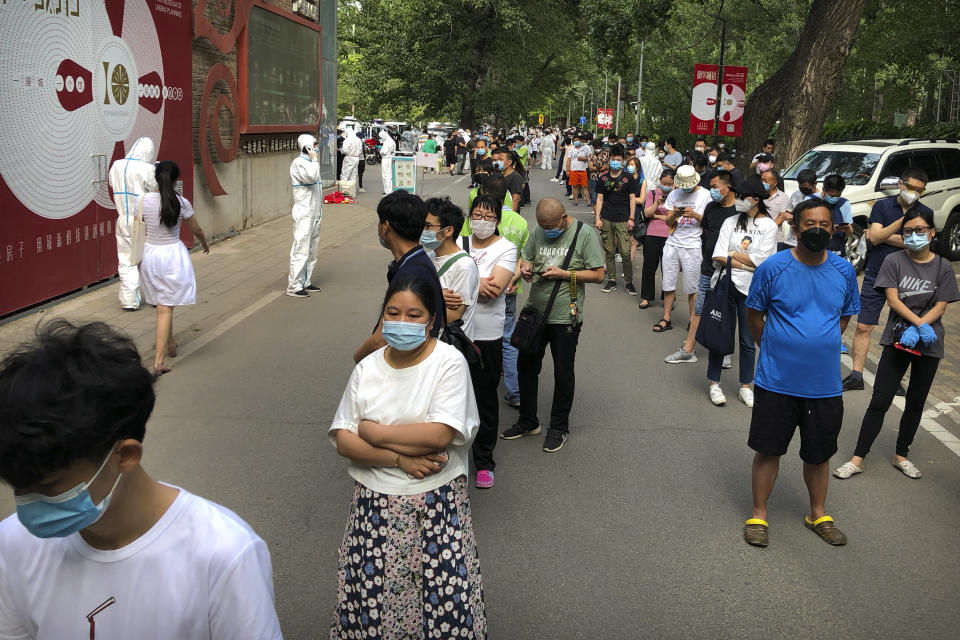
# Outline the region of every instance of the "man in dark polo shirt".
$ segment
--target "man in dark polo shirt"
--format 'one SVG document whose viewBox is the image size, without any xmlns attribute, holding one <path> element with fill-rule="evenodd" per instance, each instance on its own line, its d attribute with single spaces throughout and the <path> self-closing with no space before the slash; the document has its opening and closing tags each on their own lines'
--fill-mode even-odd
<svg viewBox="0 0 960 640">
<path fill-rule="evenodd" d="M 638 202 L 645 203 L 647 184 L 642 179 L 638 182 L 628 173 L 623 171 L 625 152 L 621 145 L 617 144 L 610 148 L 608 159 L 609 170 L 597 172 L 597 200 L 594 207 L 595 225 L 599 231 L 605 256 L 607 281 L 600 291 L 607 293 L 614 291 L 617 286 L 615 255 L 619 253 L 622 261 L 625 290 L 629 295 L 637 295 L 633 282 L 633 267 L 630 255 L 630 235 L 636 219 L 635 212 Z"/>
<path fill-rule="evenodd" d="M 860 295 L 860 312 L 858 316 L 852 351 L 853 364 L 852 371 L 843 381 L 843 391 L 864 390 L 863 372 L 871 334 L 878 322 L 885 303 L 885 293 L 875 288 L 875 281 L 885 258 L 892 253 L 902 250 L 904 245 L 900 231 L 901 221 L 908 210 L 915 209 L 932 213 L 931 209 L 919 202 L 928 181 L 928 176 L 921 168 L 910 168 L 903 173 L 900 180 L 898 195 L 877 200 L 870 213 L 868 239 L 872 247 L 867 259 Z M 903 395 L 902 386 L 897 395 Z"/>
<path fill-rule="evenodd" d="M 394 259 L 388 266 L 387 277 L 388 283 L 399 275 L 416 277 L 430 282 L 435 292 L 436 308 L 440 310 L 444 308 L 442 290 L 436 269 L 419 241 L 426 221 L 427 209 L 422 199 L 406 191 L 397 190 L 382 198 L 377 207 L 379 222 L 377 230 L 380 243 L 392 253 Z M 354 353 L 354 359 L 357 364 L 369 354 L 386 345 L 381 333 L 382 323 L 379 319 L 375 330 Z M 437 336 L 442 325 L 444 313 L 437 313 L 431 335 Z"/>
</svg>

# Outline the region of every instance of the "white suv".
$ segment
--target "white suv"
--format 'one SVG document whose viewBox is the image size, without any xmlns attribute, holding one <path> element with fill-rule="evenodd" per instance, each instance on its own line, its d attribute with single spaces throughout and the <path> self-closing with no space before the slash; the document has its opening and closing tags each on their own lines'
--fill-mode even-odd
<svg viewBox="0 0 960 640">
<path fill-rule="evenodd" d="M 842 196 L 851 202 L 855 233 L 848 238 L 847 257 L 859 272 L 865 266 L 867 243 L 861 238 L 872 207 L 877 199 L 898 194 L 898 179 L 907 168 L 919 168 L 925 170 L 929 178 L 925 193 L 921 196 L 921 202 L 932 209 L 938 233 L 937 244 L 939 253 L 953 261 L 960 260 L 960 143 L 955 139 L 942 140 L 920 139 L 871 139 L 821 145 L 807 152 L 783 173 L 786 192 L 790 193 L 797 189 L 796 176 L 803 169 L 812 169 L 820 180 L 830 174 L 840 174 L 847 184 Z"/>
</svg>

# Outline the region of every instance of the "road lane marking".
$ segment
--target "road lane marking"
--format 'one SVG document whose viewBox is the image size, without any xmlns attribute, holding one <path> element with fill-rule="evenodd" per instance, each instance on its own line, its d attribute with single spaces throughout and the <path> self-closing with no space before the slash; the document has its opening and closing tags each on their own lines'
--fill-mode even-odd
<svg viewBox="0 0 960 640">
<path fill-rule="evenodd" d="M 177 359 L 178 363 L 219 337 L 264 307 L 284 294 L 284 291 L 273 291 L 265 295 L 248 307 L 230 316 L 207 332 L 187 344 L 179 350 Z"/>
</svg>

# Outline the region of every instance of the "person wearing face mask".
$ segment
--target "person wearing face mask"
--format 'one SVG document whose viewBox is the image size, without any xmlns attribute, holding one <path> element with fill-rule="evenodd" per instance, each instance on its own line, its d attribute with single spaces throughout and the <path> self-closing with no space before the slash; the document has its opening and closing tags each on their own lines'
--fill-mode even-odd
<svg viewBox="0 0 960 640">
<path fill-rule="evenodd" d="M 169 639 L 174 629 L 178 638 L 225 640 L 237 638 L 282 638 L 274 603 L 273 578 L 269 548 L 245 521 L 224 507 L 150 476 L 142 465 L 145 431 L 155 400 L 151 374 L 142 366 L 139 350 L 132 340 L 101 322 L 76 326 L 61 318 L 41 326 L 34 340 L 0 361 L 0 478 L 13 488 L 17 512 L 0 523 L 0 632 L 6 638 L 71 638 L 93 636 L 96 623 L 96 638 Z"/>
<path fill-rule="evenodd" d="M 641 167 L 643 175 L 650 185 L 657 184 L 660 179 L 661 173 L 664 168 L 657 155 L 655 143 L 647 142 L 645 148 L 646 150 L 644 155 L 640 157 Z"/>
<path fill-rule="evenodd" d="M 736 195 L 732 187 L 732 178 L 728 171 L 720 171 L 711 178 L 710 189 L 711 202 L 707 204 L 700 225 L 702 229 L 701 244 L 701 254 L 702 258 L 694 313 L 689 326 L 685 340 L 677 351 L 665 357 L 665 362 L 670 364 L 683 363 L 696 363 L 698 359 L 695 353 L 696 335 L 706 294 L 710 291 L 712 278 L 715 271 L 714 252 L 724 221 L 738 213 L 736 206 Z M 730 356 L 724 356 L 721 368 L 731 368 Z"/>
<path fill-rule="evenodd" d="M 951 263 L 932 252 L 930 245 L 936 233 L 932 211 L 912 208 L 905 212 L 897 229 L 905 249 L 888 253 L 875 280 L 876 289 L 883 292 L 890 310 L 880 343 L 883 350 L 877 369 L 872 398 L 863 418 L 853 458 L 834 471 L 834 477 L 845 479 L 863 471 L 865 458 L 883 427 L 884 418 L 893 401 L 897 387 L 909 367 L 910 377 L 892 465 L 909 478 L 919 479 L 923 474 L 907 457 L 922 416 L 925 402 L 940 362 L 944 358 L 945 334 L 942 318 L 949 303 L 960 300 L 960 293 Z"/>
<path fill-rule="evenodd" d="M 846 238 L 852 231 L 853 216 L 850 202 L 841 196 L 845 186 L 845 180 L 840 174 L 832 174 L 825 177 L 822 184 L 822 191 L 814 196 L 809 196 L 808 198 L 816 197 L 827 203 L 831 208 L 834 221 L 834 232 L 827 249 L 842 257 L 846 256 Z"/>
<path fill-rule="evenodd" d="M 401 638 L 423 637 L 423 628 L 446 628 L 451 637 L 487 637 L 479 559 L 471 518 L 467 478 L 469 449 L 478 429 L 479 421 L 468 365 L 456 347 L 437 341 L 434 318 L 444 312 L 434 299 L 432 283 L 416 277 L 403 276 L 393 279 L 384 297 L 381 322 L 386 345 L 355 366 L 327 434 L 340 455 L 349 460 L 348 472 L 354 482 L 351 510 L 340 549 L 337 581 L 339 585 L 330 637 L 360 637 Z"/>
<path fill-rule="evenodd" d="M 774 140 L 769 138 L 764 141 L 762 146 L 762 150 L 752 158 L 750 168 L 751 170 L 755 169 L 758 164 L 773 162 Z"/>
<path fill-rule="evenodd" d="M 498 390 L 503 364 L 502 341 L 504 330 L 506 307 L 505 295 L 513 280 L 517 262 L 517 248 L 514 243 L 498 234 L 497 227 L 501 220 L 501 204 L 491 196 L 482 194 L 473 201 L 470 212 L 471 237 L 461 237 L 461 246 L 470 253 L 478 268 L 480 280 L 478 298 L 474 319 L 474 342 L 480 350 L 483 363 L 482 371 L 476 371 L 475 386 L 480 425 L 473 447 L 473 462 L 477 470 L 476 483 L 477 488 L 491 488 L 494 484 L 494 467 L 493 452 L 496 444 L 499 421 L 499 407 Z"/>
<path fill-rule="evenodd" d="M 630 252 L 630 238 L 636 219 L 636 206 L 638 201 L 642 203 L 646 201 L 647 186 L 641 175 L 638 180 L 623 169 L 625 150 L 618 144 L 611 148 L 609 158 L 609 170 L 598 174 L 598 187 L 597 202 L 594 207 L 595 227 L 599 230 L 606 260 L 607 281 L 601 289 L 605 294 L 616 290 L 616 254 L 621 255 L 625 290 L 630 295 L 638 295 L 633 283 L 633 264 Z"/>
<path fill-rule="evenodd" d="M 527 305 L 545 314 L 544 325 L 536 352 L 519 354 L 518 369 L 521 408 L 519 419 L 513 426 L 501 433 L 501 439 L 512 440 L 539 434 L 541 430 L 538 414 L 538 388 L 540 371 L 547 346 L 551 349 L 555 382 L 549 429 L 543 444 L 543 451 L 550 453 L 558 451 L 569 437 L 569 418 L 575 394 L 575 357 L 582 325 L 586 283 L 602 283 L 604 276 L 604 256 L 597 233 L 568 215 L 560 201 L 553 198 L 543 198 L 537 205 L 537 223 L 521 253 L 520 271 L 524 280 L 532 283 Z M 567 252 L 571 252 L 569 264 L 563 268 Z"/>
<path fill-rule="evenodd" d="M 794 209 L 808 196 L 812 195 L 816 189 L 817 177 L 815 172 L 809 169 L 802 169 L 796 176 L 798 189 L 789 195 L 789 204 L 782 214 L 780 240 L 778 244 L 778 252 L 797 246 L 797 238 L 793 231 L 792 219 Z"/>
<path fill-rule="evenodd" d="M 782 228 L 783 223 L 789 220 L 787 210 L 790 206 L 790 200 L 786 193 L 778 186 L 779 174 L 775 169 L 770 169 L 760 174 L 761 185 L 765 194 L 764 203 L 770 216 L 778 226 L 778 228 Z M 782 242 L 784 237 L 781 230 L 778 234 L 778 244 Z"/>
<path fill-rule="evenodd" d="M 645 215 L 644 210 L 647 202 L 651 202 L 651 194 L 653 187 L 648 184 L 648 188 L 645 190 L 646 194 L 643 200 L 639 200 L 637 204 L 639 207 L 634 227 L 629 235 L 630 239 L 630 257 L 633 262 L 636 258 L 636 253 L 638 249 L 642 244 L 646 232 L 646 228 L 638 222 L 645 222 Z M 629 176 L 635 180 L 646 182 L 642 169 L 639 158 L 634 155 L 626 159 L 623 169 Z"/>
<path fill-rule="evenodd" d="M 393 159 L 396 149 L 396 145 L 393 139 L 386 130 L 381 130 L 379 136 L 381 143 L 381 175 L 383 186 L 383 194 L 388 194 L 393 191 L 392 176 L 392 168 Z"/>
<path fill-rule="evenodd" d="M 661 159 L 664 167 L 669 168 L 676 171 L 681 164 L 683 164 L 683 154 L 676 149 L 676 139 L 672 137 L 668 137 L 665 142 L 665 153 L 659 156 Z"/>
<path fill-rule="evenodd" d="M 541 170 L 545 170 L 552 171 L 553 167 L 553 157 L 556 151 L 556 137 L 550 132 L 545 132 L 540 139 L 540 152 L 541 156 L 540 165 Z"/>
<path fill-rule="evenodd" d="M 322 210 L 322 188 L 316 138 L 310 134 L 304 134 L 298 137 L 299 155 L 291 162 L 290 170 L 294 203 L 292 213 L 294 225 L 294 237 L 291 249 L 286 295 L 297 298 L 308 298 L 311 291 L 320 292 L 320 288 L 313 285 L 311 280 L 318 256 L 318 242 L 321 228 Z"/>
<path fill-rule="evenodd" d="M 785 454 L 796 429 L 800 427 L 800 453 L 811 509 L 803 524 L 831 545 L 845 545 L 847 538 L 824 509 L 830 473 L 829 460 L 837 451 L 837 440 L 844 416 L 840 369 L 836 363 L 842 332 L 859 309 L 856 273 L 848 261 L 827 250 L 834 228 L 832 212 L 825 202 L 816 198 L 803 201 L 794 211 L 793 225 L 799 237 L 798 247 L 769 256 L 754 272 L 746 302 L 747 318 L 755 342 L 760 346 L 754 388 L 755 398 L 747 445 L 755 451 L 752 472 L 753 510 L 743 529 L 744 540 L 752 546 L 768 546 L 767 503 L 779 473 L 780 457 Z"/>
<path fill-rule="evenodd" d="M 573 142 L 573 149 L 568 155 L 569 169 L 570 171 L 568 181 L 571 191 L 573 206 L 579 206 L 579 198 L 583 198 L 585 202 L 589 202 L 589 198 L 587 174 L 588 162 L 592 149 L 590 145 L 586 144 L 579 138 L 575 138 Z"/>
<path fill-rule="evenodd" d="M 507 192 L 511 197 L 511 209 L 516 212 L 520 209 L 523 195 L 523 188 L 524 180 L 522 175 L 516 170 L 516 159 L 513 153 L 509 151 L 506 147 L 498 147 L 493 154 L 493 167 L 496 172 L 500 172 L 503 179 Z"/>
<path fill-rule="evenodd" d="M 898 195 L 877 200 L 870 212 L 868 240 L 873 246 L 867 257 L 860 299 L 861 312 L 858 316 L 852 351 L 853 366 L 851 372 L 844 380 L 844 391 L 864 389 L 863 372 L 872 332 L 877 325 L 885 302 L 884 292 L 874 286 L 886 257 L 901 250 L 905 245 L 900 229 L 907 214 L 915 210 L 932 215 L 932 210 L 919 201 L 928 181 L 926 172 L 918 168 L 909 168 L 901 175 Z M 903 395 L 901 387 L 897 395 Z"/>
<path fill-rule="evenodd" d="M 695 154 L 700 155 L 705 155 L 706 149 L 706 142 L 704 138 L 697 138 L 695 142 L 694 148 Z"/>
<path fill-rule="evenodd" d="M 382 198 L 377 207 L 378 223 L 377 232 L 379 243 L 391 253 L 394 259 L 387 267 L 387 282 L 392 282 L 397 276 L 412 276 L 433 284 L 436 307 L 443 308 L 443 294 L 436 269 L 420 242 L 426 219 L 427 209 L 422 199 L 404 190 L 398 190 Z M 359 362 L 386 344 L 382 332 L 382 324 L 379 320 L 372 333 L 354 352 L 354 363 Z M 442 314 L 437 314 L 434 319 L 433 332 L 438 335 L 444 319 Z"/>
<path fill-rule="evenodd" d="M 344 157 L 340 177 L 341 182 L 354 183 L 358 177 L 358 165 L 362 161 L 363 151 L 363 144 L 352 127 L 347 127 L 344 133 L 344 141 L 342 146 L 342 150 Z"/>
<path fill-rule="evenodd" d="M 593 141 L 592 146 L 592 151 L 587 163 L 588 187 L 590 198 L 590 205 L 595 207 L 597 200 L 597 180 L 600 173 L 609 170 L 610 150 L 604 147 L 601 141 L 598 139 Z"/>
<path fill-rule="evenodd" d="M 464 216 L 462 210 L 445 197 L 434 197 L 426 200 L 425 204 L 428 211 L 420 242 L 433 262 L 437 272 L 444 295 L 446 324 L 460 320 L 464 334 L 473 341 L 475 337 L 473 318 L 479 291 L 479 272 L 469 253 L 458 246 L 457 241 L 464 226 Z M 456 296 L 455 301 L 448 300 L 448 296 Z"/>
<path fill-rule="evenodd" d="M 625 137 L 625 149 L 629 155 L 630 150 L 635 153 L 639 149 L 640 145 L 635 139 L 633 132 L 628 132 Z"/>
<path fill-rule="evenodd" d="M 702 229 L 700 222 L 711 197 L 708 191 L 699 186 L 699 177 L 692 166 L 684 165 L 676 172 L 674 180 L 676 187 L 668 196 L 664 205 L 668 213 L 667 224 L 672 230 L 664 246 L 662 270 L 663 275 L 662 284 L 664 296 L 664 317 L 653 326 L 652 332 L 661 333 L 673 329 L 671 317 L 673 304 L 676 299 L 676 290 L 681 271 L 683 272 L 683 290 L 687 294 L 690 318 L 694 317 L 701 260 L 701 244 Z"/>
<path fill-rule="evenodd" d="M 731 174 L 732 185 L 736 186 L 743 182 L 745 178 L 742 172 L 734 166 L 731 155 L 727 153 L 722 152 L 718 154 L 717 165 L 721 169 L 727 171 Z"/>
<path fill-rule="evenodd" d="M 757 181 L 748 180 L 736 189 L 735 209 L 740 213 L 735 217 L 728 217 L 721 226 L 712 256 L 717 268 L 712 277 L 710 287 L 715 288 L 729 261 L 731 265 L 732 292 L 737 309 L 737 322 L 739 330 L 739 399 L 750 409 L 754 404 L 754 395 L 750 387 L 753 382 L 754 374 L 755 344 L 746 319 L 746 301 L 754 271 L 767 259 L 776 252 L 778 228 L 766 208 L 764 197 L 765 191 Z M 723 355 L 710 350 L 707 371 L 709 397 L 714 406 L 722 406 L 727 402 L 720 385 Z"/>
<path fill-rule="evenodd" d="M 643 239 L 643 260 L 641 276 L 641 284 L 639 309 L 647 309 L 656 296 L 656 272 L 658 268 L 662 269 L 661 265 L 664 246 L 670 234 L 670 230 L 666 223 L 668 212 L 664 205 L 665 200 L 674 188 L 674 172 L 669 169 L 663 169 L 659 177 L 659 185 L 654 189 L 648 189 L 643 212 L 647 223 L 646 234 Z"/>
</svg>

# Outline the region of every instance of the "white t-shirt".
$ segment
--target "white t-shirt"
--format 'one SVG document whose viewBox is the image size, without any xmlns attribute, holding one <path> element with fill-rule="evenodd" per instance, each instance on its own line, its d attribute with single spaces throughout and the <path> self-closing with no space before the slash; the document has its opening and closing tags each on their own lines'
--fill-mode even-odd
<svg viewBox="0 0 960 640">
<path fill-rule="evenodd" d="M 669 211 L 681 207 L 686 207 L 691 209 L 702 216 L 708 203 L 712 201 L 708 190 L 701 187 L 697 187 L 693 192 L 687 193 L 677 187 L 671 191 L 664 203 L 664 208 Z M 701 244 L 702 228 L 698 220 L 690 217 L 679 217 L 676 228 L 667 239 L 666 244 L 681 248 L 700 248 Z"/>
<path fill-rule="evenodd" d="M 764 201 L 767 207 L 768 213 L 771 219 L 775 219 L 785 210 L 791 210 L 790 200 L 786 193 L 778 189 L 776 194 L 765 199 Z M 778 241 L 783 242 L 785 237 L 785 233 L 782 227 L 778 230 Z"/>
<path fill-rule="evenodd" d="M 589 145 L 582 144 L 578 147 L 571 147 L 570 156 L 570 171 L 587 171 L 587 162 L 592 152 L 592 147 Z"/>
<path fill-rule="evenodd" d="M 158 522 L 137 540 L 117 550 L 99 550 L 88 545 L 78 533 L 64 538 L 39 539 L 30 534 L 13 514 L 0 523 L 0 639 L 77 640 L 91 637 L 87 615 L 113 597 L 116 601 L 94 616 L 96 640 L 268 640 L 283 638 L 275 610 L 271 563 L 266 543 L 241 519 L 228 509 L 181 489 L 179 495 Z"/>
<path fill-rule="evenodd" d="M 457 432 L 447 449 L 449 459 L 442 471 L 420 479 L 410 478 L 402 469 L 391 467 L 370 467 L 350 461 L 348 471 L 351 477 L 364 486 L 376 492 L 392 495 L 412 495 L 433 490 L 468 472 L 467 455 L 479 425 L 479 419 L 468 366 L 462 354 L 453 346 L 437 341 L 433 352 L 420 363 L 404 369 L 394 369 L 385 360 L 386 346 L 369 355 L 355 366 L 328 433 L 331 442 L 336 446 L 336 430 L 345 429 L 357 434 L 359 422 L 364 419 L 387 425 L 408 424 L 431 422 L 443 423 Z"/>
<path fill-rule="evenodd" d="M 746 222 L 746 229 L 736 228 L 740 215 L 728 217 L 722 224 L 712 257 L 728 256 L 730 252 L 737 251 L 748 254 L 754 265 L 758 267 L 762 262 L 775 253 L 779 228 L 771 218 L 762 215 Z M 754 272 L 734 267 L 731 273 L 733 283 L 742 294 L 747 295 Z M 725 269 L 716 268 L 712 280 L 713 287 Z"/>
<path fill-rule="evenodd" d="M 495 242 L 485 248 L 477 248 L 471 239 L 470 252 L 478 268 L 480 280 L 485 279 L 490 276 L 495 266 L 499 266 L 514 274 L 517 261 L 517 248 L 512 242 L 504 237 L 500 237 Z M 487 299 L 478 299 L 473 319 L 474 325 L 475 340 L 502 340 L 506 305 L 505 294 L 501 293 L 497 298 L 491 300 Z"/>
<path fill-rule="evenodd" d="M 438 256 L 432 251 L 427 253 L 438 272 L 450 260 L 459 255 L 467 256 L 463 258 L 457 258 L 446 272 L 440 277 L 441 287 L 445 289 L 451 289 L 461 297 L 466 308 L 461 318 L 463 322 L 463 330 L 466 336 L 472 340 L 474 339 L 475 324 L 473 320 L 477 303 L 479 286 L 479 272 L 476 264 L 465 251 L 460 250 L 448 255 Z"/>
</svg>

